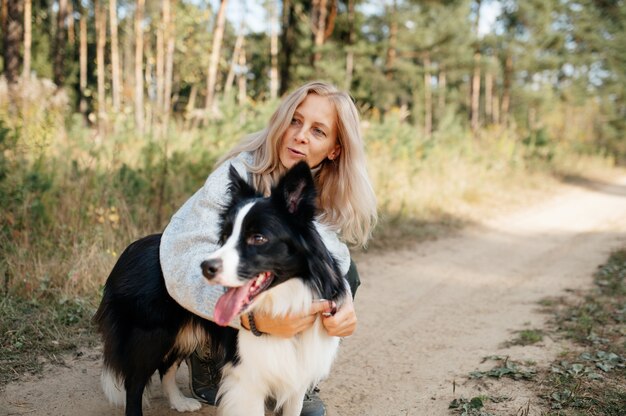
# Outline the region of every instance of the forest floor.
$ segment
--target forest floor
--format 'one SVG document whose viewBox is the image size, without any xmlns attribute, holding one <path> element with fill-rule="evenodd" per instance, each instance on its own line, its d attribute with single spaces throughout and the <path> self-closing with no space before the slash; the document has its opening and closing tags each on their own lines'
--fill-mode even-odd
<svg viewBox="0 0 626 416">
<path fill-rule="evenodd" d="M 518 361 L 547 365 L 565 349 L 560 341 L 547 338 L 530 346 L 509 345 L 518 330 L 545 328 L 548 318 L 540 309 L 539 302 L 547 297 L 572 296 L 574 291 L 591 289 L 595 269 L 606 260 L 611 252 L 626 245 L 626 176 L 606 180 L 582 180 L 565 183 L 550 198 L 472 226 L 452 235 L 390 251 L 358 254 L 356 259 L 363 282 L 356 299 L 360 327 L 355 335 L 343 340 L 338 359 L 328 380 L 321 384 L 321 394 L 328 406 L 328 416 L 375 415 L 449 415 L 451 400 L 485 395 L 508 398 L 492 405 L 490 413 L 500 415 L 534 415 L 542 412 L 536 395 L 528 384 L 516 382 L 477 382 L 469 377 L 470 372 L 492 369 L 493 362 L 481 362 L 488 356 L 508 356 Z M 101 349 L 85 349 L 64 359 L 65 366 L 49 366 L 41 376 L 26 377 L 7 385 L 0 394 L 0 415 L 122 415 L 122 409 L 114 410 L 105 400 L 99 385 Z M 151 388 L 152 400 L 144 413 L 148 416 L 162 416 L 179 414 L 169 409 L 156 378 Z M 184 392 L 188 392 L 186 367 L 182 365 L 178 378 Z M 214 408 L 204 406 L 196 415 L 215 415 Z"/>
</svg>

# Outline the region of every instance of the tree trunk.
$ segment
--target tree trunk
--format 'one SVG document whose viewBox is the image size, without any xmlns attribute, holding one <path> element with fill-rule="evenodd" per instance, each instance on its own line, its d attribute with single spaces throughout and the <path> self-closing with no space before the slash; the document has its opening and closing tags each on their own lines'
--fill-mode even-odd
<svg viewBox="0 0 626 416">
<path fill-rule="evenodd" d="M 167 130 L 169 122 L 169 118 L 172 104 L 171 100 L 173 80 L 174 54 L 175 50 L 175 10 L 176 0 L 168 0 L 166 1 L 171 4 L 168 7 L 168 13 L 167 24 L 165 28 L 166 53 L 165 68 L 165 79 L 163 103 L 164 125 L 165 130 Z"/>
<path fill-rule="evenodd" d="M 479 126 L 479 116 L 480 90 L 481 76 L 480 65 L 481 55 L 479 51 L 474 54 L 474 67 L 472 79 L 471 92 L 471 128 L 473 133 L 476 134 L 478 130 Z"/>
<path fill-rule="evenodd" d="M 441 120 L 445 112 L 446 100 L 447 76 L 445 66 L 441 64 L 438 76 L 438 120 Z"/>
<path fill-rule="evenodd" d="M 24 44 L 23 67 L 22 76 L 26 79 L 30 78 L 31 67 L 32 35 L 32 0 L 25 0 L 24 5 Z"/>
<path fill-rule="evenodd" d="M 470 114 L 472 132 L 476 134 L 478 130 L 479 126 L 480 95 L 481 72 L 480 67 L 481 58 L 480 47 L 478 38 L 479 34 L 479 26 L 480 18 L 481 0 L 476 0 L 477 7 L 476 8 L 476 17 L 475 28 L 476 42 L 474 56 L 474 65 L 471 88 L 471 102 L 470 106 L 471 116 Z"/>
<path fill-rule="evenodd" d="M 53 72 L 54 82 L 59 88 L 63 86 L 65 74 L 65 70 L 64 66 L 66 46 L 66 36 L 65 21 L 67 17 L 67 0 L 58 0 L 57 25 L 54 48 L 54 68 Z"/>
<path fill-rule="evenodd" d="M 67 7 L 67 13 L 68 17 L 67 22 L 68 43 L 72 48 L 75 43 L 75 32 L 74 15 L 74 11 L 73 2 L 70 0 Z"/>
<path fill-rule="evenodd" d="M 239 33 L 236 40 L 231 59 L 231 63 L 229 71 L 224 86 L 224 96 L 228 97 L 232 89 L 236 74 L 239 63 L 239 57 L 243 43 L 244 39 L 244 27 L 243 20 L 240 28 Z"/>
<path fill-rule="evenodd" d="M 144 98 L 144 132 L 148 133 L 153 125 L 154 121 L 155 105 L 155 93 L 152 87 L 155 83 L 153 77 L 155 57 L 153 55 L 152 46 L 150 42 L 152 41 L 150 24 L 148 23 L 144 29 L 143 46 L 144 55 L 143 60 L 144 63 L 143 68 Z"/>
<path fill-rule="evenodd" d="M 207 112 L 210 112 L 214 103 L 215 90 L 221 50 L 223 36 L 225 24 L 225 13 L 228 1 L 229 0 L 221 0 L 213 33 L 212 49 L 210 59 L 207 78 L 207 93 L 205 103 L 205 108 Z"/>
<path fill-rule="evenodd" d="M 511 85 L 513 73 L 513 64 L 512 55 L 509 49 L 505 58 L 505 65 L 503 77 L 503 87 L 500 117 L 501 122 L 506 126 L 508 126 L 509 120 L 510 107 L 511 95 Z"/>
<path fill-rule="evenodd" d="M 79 29 L 79 80 L 80 98 L 79 111 L 86 116 L 88 111 L 86 97 L 88 64 L 87 59 L 88 59 L 87 54 L 87 26 L 88 12 L 85 8 L 81 6 L 79 12 L 80 12 Z"/>
<path fill-rule="evenodd" d="M 327 0 L 313 0 L 313 18 L 314 50 L 311 62 L 314 68 L 321 59 L 321 49 L 324 44 L 326 29 L 327 7 Z"/>
<path fill-rule="evenodd" d="M 492 119 L 494 124 L 499 125 L 500 123 L 500 103 L 498 94 L 494 90 L 492 101 L 493 101 L 492 110 Z"/>
<path fill-rule="evenodd" d="M 198 92 L 198 88 L 196 84 L 193 84 L 192 86 L 187 104 L 185 108 L 185 119 L 187 120 L 186 124 L 186 128 L 190 127 L 194 111 L 196 107 L 196 101 Z"/>
<path fill-rule="evenodd" d="M 117 0 L 109 0 L 110 23 L 111 45 L 111 65 L 112 87 L 112 97 L 113 111 L 117 113 L 121 107 L 121 83 L 120 66 L 119 51 L 118 30 L 117 7 Z"/>
<path fill-rule="evenodd" d="M 280 67 L 280 89 L 279 94 L 281 95 L 289 90 L 291 81 L 291 63 L 295 45 L 296 45 L 296 28 L 297 22 L 295 8 L 293 4 L 293 0 L 283 0 L 282 18 L 281 24 L 282 28 L 281 35 L 282 57 Z"/>
<path fill-rule="evenodd" d="M 0 24 L 2 32 L 2 42 L 1 42 L 3 49 L 3 60 L 4 58 L 4 41 L 3 41 L 5 37 L 8 32 L 8 6 L 7 1 L 2 0 L 4 1 L 0 1 Z"/>
<path fill-rule="evenodd" d="M 98 96 L 97 100 L 98 106 L 98 127 L 101 139 L 105 133 L 106 113 L 105 78 L 105 57 L 106 35 L 106 16 L 105 7 L 102 3 L 103 0 L 96 0 L 95 5 L 96 32 L 97 40 L 96 60 L 97 70 L 97 84 Z"/>
<path fill-rule="evenodd" d="M 391 10 L 388 14 L 390 18 L 389 35 L 385 66 L 385 75 L 388 81 L 393 79 L 393 72 L 395 68 L 395 62 L 397 54 L 397 37 L 398 27 L 397 8 L 397 4 L 396 0 L 393 0 Z"/>
<path fill-rule="evenodd" d="M 165 65 L 164 61 L 165 57 L 164 46 L 166 10 L 169 6 L 169 0 L 161 0 L 161 18 L 157 25 L 156 36 L 156 116 L 160 123 L 163 109 L 164 85 L 164 69 Z"/>
<path fill-rule="evenodd" d="M 238 76 L 238 101 L 240 108 L 245 104 L 247 97 L 247 87 L 246 83 L 247 79 L 247 74 L 242 71 Z M 239 66 L 243 69 L 246 65 L 246 56 L 245 51 L 243 43 L 239 55 Z M 241 114 L 244 115 L 243 111 Z"/>
<path fill-rule="evenodd" d="M 425 52 L 423 61 L 424 69 L 424 133 L 426 138 L 430 138 L 432 133 L 432 126 L 433 112 L 431 82 L 431 75 L 430 68 L 431 64 L 430 55 L 428 52 Z"/>
<path fill-rule="evenodd" d="M 493 83 L 493 75 L 491 71 L 487 71 L 485 74 L 485 117 L 488 123 L 493 122 L 492 114 L 493 114 Z"/>
<path fill-rule="evenodd" d="M 270 57 L 271 61 L 270 76 L 270 99 L 275 100 L 278 95 L 279 84 L 278 75 L 278 0 L 272 0 L 270 4 Z"/>
<path fill-rule="evenodd" d="M 20 56 L 20 44 L 22 41 L 22 0 L 6 0 L 3 2 L 6 9 L 6 17 L 3 23 L 3 45 L 4 73 L 10 89 L 17 81 L 19 76 Z"/>
<path fill-rule="evenodd" d="M 143 29 L 142 24 L 145 4 L 145 0 L 137 0 L 135 15 L 135 92 L 134 96 L 135 102 L 135 122 L 137 131 L 140 136 L 143 136 L 144 132 L 144 99 L 143 76 Z"/>
<path fill-rule="evenodd" d="M 345 88 L 347 91 L 351 88 L 354 69 L 354 53 L 353 49 L 355 38 L 355 29 L 354 25 L 355 19 L 355 0 L 348 0 L 348 41 L 346 59 L 346 65 Z"/>
</svg>

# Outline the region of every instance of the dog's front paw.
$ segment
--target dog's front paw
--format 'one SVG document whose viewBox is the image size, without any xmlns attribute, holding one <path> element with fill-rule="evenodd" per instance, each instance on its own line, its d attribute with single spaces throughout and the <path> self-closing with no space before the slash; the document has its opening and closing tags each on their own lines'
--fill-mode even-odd
<svg viewBox="0 0 626 416">
<path fill-rule="evenodd" d="M 198 400 L 191 398 L 180 396 L 170 402 L 171 408 L 176 410 L 179 412 L 186 412 L 195 411 L 199 410 L 202 406 Z"/>
</svg>

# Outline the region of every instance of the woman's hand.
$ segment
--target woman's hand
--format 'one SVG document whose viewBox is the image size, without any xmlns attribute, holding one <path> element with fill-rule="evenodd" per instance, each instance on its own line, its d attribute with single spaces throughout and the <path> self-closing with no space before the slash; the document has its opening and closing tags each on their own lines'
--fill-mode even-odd
<svg viewBox="0 0 626 416">
<path fill-rule="evenodd" d="M 357 320 L 353 302 L 351 296 L 347 296 L 346 300 L 333 316 L 329 314 L 336 308 L 334 302 L 330 301 L 322 301 L 314 302 L 309 312 L 302 315 L 296 315 L 292 314 L 281 317 L 274 317 L 261 313 L 255 313 L 254 318 L 257 330 L 264 333 L 283 338 L 289 338 L 303 331 L 313 325 L 318 314 L 322 314 L 322 322 L 328 334 L 332 336 L 345 337 L 351 335 L 355 332 L 357 325 Z M 241 316 L 242 327 L 250 329 L 247 313 Z"/>
<path fill-rule="evenodd" d="M 328 333 L 330 336 L 344 337 L 352 335 L 356 331 L 357 323 L 357 319 L 352 298 L 349 293 L 345 301 L 333 316 L 322 316 L 322 322 Z"/>
<path fill-rule="evenodd" d="M 264 333 L 284 338 L 290 338 L 308 328 L 313 324 L 319 313 L 330 313 L 333 307 L 333 302 L 329 301 L 321 301 L 319 302 L 314 302 L 309 312 L 302 315 L 296 315 L 292 314 L 282 317 L 272 317 L 268 315 L 260 313 L 254 313 L 254 319 L 257 330 Z M 242 327 L 250 329 L 247 313 L 241 316 Z"/>
</svg>

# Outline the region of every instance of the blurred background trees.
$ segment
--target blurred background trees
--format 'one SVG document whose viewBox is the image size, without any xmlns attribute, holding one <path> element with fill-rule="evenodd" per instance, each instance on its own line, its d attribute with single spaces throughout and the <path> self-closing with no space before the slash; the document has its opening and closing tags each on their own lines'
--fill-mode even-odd
<svg viewBox="0 0 626 416">
<path fill-rule="evenodd" d="M 93 0 L 2 0 L 2 71 L 9 88 L 32 77 L 50 79 L 71 97 L 70 111 L 80 113 L 105 136 L 124 115 L 132 115 L 137 134 L 159 131 L 172 119 L 185 121 L 190 129 L 220 117 L 220 107 L 236 84 L 240 106 L 274 99 L 307 79 L 325 79 L 351 91 L 366 117 L 383 117 L 396 109 L 417 129 L 416 136 L 429 137 L 448 123 L 458 123 L 478 137 L 489 125 L 523 129 L 525 135 L 541 133 L 552 138 L 571 127 L 571 118 L 584 111 L 586 124 L 575 127 L 588 132 L 591 145 L 622 155 L 624 147 L 622 137 L 626 116 L 626 56 L 625 41 L 626 3 L 622 0 L 421 0 L 282 0 Z"/>
</svg>

